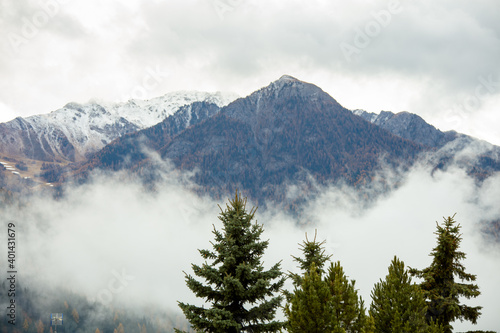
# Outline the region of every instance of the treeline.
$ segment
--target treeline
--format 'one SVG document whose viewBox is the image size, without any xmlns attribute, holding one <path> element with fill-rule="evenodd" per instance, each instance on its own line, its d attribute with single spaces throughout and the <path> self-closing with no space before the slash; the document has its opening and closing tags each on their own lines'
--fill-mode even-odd
<svg viewBox="0 0 500 333">
<path fill-rule="evenodd" d="M 0 322 L 0 332 L 17 333 L 54 333 L 54 328 L 50 322 L 50 313 L 63 313 L 63 325 L 57 327 L 57 333 L 124 333 L 133 332 L 142 333 L 173 332 L 174 327 L 182 328 L 191 333 L 188 323 L 182 316 L 150 310 L 149 312 L 133 311 L 117 307 L 106 306 L 97 302 L 91 302 L 82 296 L 66 290 L 41 288 L 29 288 L 24 286 L 22 282 L 18 281 L 16 287 L 16 316 L 15 325 L 8 323 L 9 318 L 5 315 Z M 0 285 L 0 295 L 7 295 L 8 285 L 3 281 Z"/>
<path fill-rule="evenodd" d="M 213 228 L 214 239 L 211 250 L 198 250 L 205 262 L 201 265 L 192 264 L 193 276 L 186 273 L 186 285 L 198 297 L 204 299 L 206 306 L 201 307 L 179 302 L 179 306 L 194 329 L 201 332 L 238 332 L 343 333 L 383 333 L 451 333 L 453 329 L 452 323 L 457 320 L 466 320 L 476 324 L 482 307 L 473 307 L 460 303 L 460 297 L 473 298 L 480 294 L 479 288 L 474 282 L 477 276 L 467 273 L 461 262 L 467 256 L 459 250 L 461 240 L 460 227 L 452 217 L 445 218 L 442 224 L 436 223 L 437 246 L 430 253 L 433 260 L 429 267 L 422 269 L 408 268 L 396 255 L 389 266 L 387 276 L 376 283 L 371 293 L 371 304 L 367 306 L 355 287 L 355 281 L 348 278 L 340 262 L 331 262 L 331 255 L 325 253 L 324 242 L 305 240 L 300 246 L 303 256 L 293 257 L 301 270 L 301 274 L 283 273 L 278 262 L 268 270 L 264 270 L 261 259 L 269 242 L 259 239 L 263 232 L 263 226 L 253 222 L 256 208 L 246 211 L 246 201 L 237 193 L 219 216 L 223 226 L 221 231 Z M 284 302 L 285 321 L 276 320 L 275 315 Z M 293 281 L 294 291 L 287 291 L 282 288 L 287 277 Z M 420 283 L 413 282 L 412 277 L 418 278 Z"/>
</svg>

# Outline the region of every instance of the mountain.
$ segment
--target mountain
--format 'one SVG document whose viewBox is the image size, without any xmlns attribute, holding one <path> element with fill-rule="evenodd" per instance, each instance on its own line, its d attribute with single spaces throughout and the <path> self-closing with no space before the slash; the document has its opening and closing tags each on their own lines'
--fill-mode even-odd
<svg viewBox="0 0 500 333">
<path fill-rule="evenodd" d="M 188 92 L 173 92 L 147 101 L 131 100 L 127 103 L 111 104 L 105 104 L 93 102 L 86 104 L 69 103 L 62 108 L 47 114 L 33 116 L 25 118 L 19 117 L 9 122 L 0 124 L 0 153 L 13 157 L 45 161 L 73 162 L 84 161 L 92 154 L 98 151 L 113 140 L 126 134 L 150 127 L 160 122 L 168 116 L 174 113 L 182 106 L 201 101 L 212 103 L 220 107 L 226 105 L 237 97 L 233 94 L 222 93 Z"/>
<path fill-rule="evenodd" d="M 425 146 L 435 148 L 442 148 L 445 144 L 454 140 L 461 135 L 454 131 L 443 132 L 437 129 L 433 126 L 429 124 L 419 116 L 415 114 L 403 111 L 395 114 L 395 113 L 388 111 L 382 111 L 378 114 L 357 109 L 352 111 L 353 113 L 374 124 L 398 136 Z"/>
<path fill-rule="evenodd" d="M 423 146 L 397 136 L 353 114 L 318 87 L 289 76 L 283 77 L 247 97 L 238 99 L 211 116 L 206 117 L 177 131 L 171 130 L 175 115 L 168 118 L 159 125 L 118 139 L 96 154 L 82 170 L 97 168 L 120 168 L 125 166 L 134 168 L 130 161 L 140 162 L 143 170 L 146 155 L 134 154 L 131 159 L 127 149 L 143 145 L 144 149 L 157 151 L 162 158 L 171 160 L 178 169 L 196 171 L 195 181 L 207 192 L 217 195 L 239 188 L 252 198 L 262 203 L 267 197 L 279 200 L 287 196 L 286 185 L 297 181 L 308 182 L 311 178 L 320 183 L 340 181 L 352 184 L 368 181 L 382 160 L 392 166 L 409 165 L 424 150 Z M 199 105 L 201 111 L 207 105 Z"/>
<path fill-rule="evenodd" d="M 156 125 L 143 130 L 127 134 L 112 142 L 98 152 L 92 155 L 87 163 L 78 171 L 82 172 L 97 168 L 117 170 L 128 167 L 133 167 L 142 161 L 149 158 L 148 151 L 157 151 L 169 142 L 176 135 L 189 127 L 197 124 L 213 116 L 220 111 L 220 107 L 215 103 L 205 102 L 194 102 L 191 104 L 180 107 L 177 112 Z"/>
<path fill-rule="evenodd" d="M 462 134 L 452 131 L 443 132 L 426 122 L 418 115 L 407 112 L 403 112 L 395 113 L 387 111 L 381 111 L 379 114 L 371 113 L 358 109 L 351 112 L 374 124 L 398 136 L 432 149 L 430 153 L 426 156 L 428 164 L 432 165 L 437 169 L 446 169 L 451 165 L 458 166 L 466 170 L 468 174 L 475 177 L 480 180 L 484 179 L 496 172 L 500 171 L 500 147 L 492 145 L 484 141 Z"/>
<path fill-rule="evenodd" d="M 500 148 L 454 131 L 444 132 L 427 123 L 417 115 L 406 112 L 395 113 L 382 111 L 379 115 L 360 110 L 349 111 L 317 86 L 286 75 L 278 80 L 244 98 L 235 99 L 234 95 L 183 92 L 170 94 L 147 101 L 134 101 L 112 105 L 93 103 L 82 105 L 71 103 L 51 114 L 17 119 L 0 125 L 0 161 L 9 167 L 0 174 L 0 184 L 14 184 L 16 176 L 29 186 L 53 186 L 74 177 L 83 181 L 92 169 L 120 170 L 126 168 L 149 176 L 156 172 L 151 152 L 171 161 L 178 169 L 193 171 L 200 190 L 218 196 L 239 188 L 253 199 L 263 203 L 266 199 L 283 200 L 306 193 L 318 185 L 339 182 L 355 185 L 369 182 L 382 165 L 403 171 L 417 160 L 438 170 L 457 165 L 481 181 L 500 170 Z M 289 191 L 293 186 L 295 193 Z"/>
</svg>

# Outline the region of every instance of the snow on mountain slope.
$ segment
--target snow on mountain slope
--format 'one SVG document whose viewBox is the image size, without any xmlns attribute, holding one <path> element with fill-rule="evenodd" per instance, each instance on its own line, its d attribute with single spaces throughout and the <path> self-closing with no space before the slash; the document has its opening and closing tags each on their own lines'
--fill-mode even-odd
<svg viewBox="0 0 500 333">
<path fill-rule="evenodd" d="M 163 96 L 148 100 L 131 100 L 126 103 L 116 104 L 111 104 L 91 102 L 86 104 L 69 103 L 62 108 L 47 114 L 37 115 L 25 118 L 17 118 L 9 122 L 0 124 L 0 152 L 15 156 L 47 161 L 57 160 L 78 161 L 97 151 L 113 140 L 125 134 L 146 128 L 155 125 L 176 112 L 180 107 L 199 101 L 212 102 L 221 108 L 239 97 L 232 93 L 216 93 L 181 91 L 167 94 Z"/>
</svg>

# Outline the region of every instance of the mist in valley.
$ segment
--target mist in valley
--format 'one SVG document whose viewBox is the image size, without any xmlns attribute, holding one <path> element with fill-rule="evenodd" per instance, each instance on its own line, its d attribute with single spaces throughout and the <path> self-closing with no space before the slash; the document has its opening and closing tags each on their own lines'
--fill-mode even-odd
<svg viewBox="0 0 500 333">
<path fill-rule="evenodd" d="M 181 316 L 177 301 L 201 305 L 184 283 L 184 272 L 191 274 L 191 263 L 202 264 L 203 260 L 196 249 L 209 249 L 213 228 L 222 229 L 217 215 L 227 202 L 227 196 L 218 200 L 196 193 L 197 186 L 191 182 L 192 173 L 182 173 L 165 162 L 153 191 L 138 179 L 126 173 L 95 173 L 86 185 L 65 187 L 63 197 L 57 200 L 46 196 L 31 198 L 22 208 L 12 207 L 3 210 L 3 220 L 15 222 L 17 230 L 18 279 L 31 289 L 67 290 L 108 307 L 128 309 L 140 315 L 148 313 L 149 308 Z M 481 294 L 476 300 L 465 300 L 466 304 L 483 306 L 482 314 L 476 327 L 467 322 L 454 324 L 455 331 L 499 329 L 500 325 L 497 282 L 500 275 L 500 247 L 481 233 L 483 223 L 500 219 L 500 175 L 493 176 L 480 184 L 459 168 L 433 172 L 425 166 L 416 165 L 401 179 L 382 171 L 378 177 L 386 183 L 397 179 L 398 184 L 389 184 L 394 190 L 381 196 L 376 183 L 359 190 L 339 184 L 318 188 L 319 194 L 310 197 L 303 205 L 300 215 L 293 215 L 276 204 L 257 210 L 256 221 L 264 225 L 263 239 L 269 239 L 269 246 L 264 257 L 264 265 L 267 269 L 280 260 L 283 272 L 300 272 L 290 255 L 302 255 L 297 245 L 305 239 L 305 232 L 311 240 L 317 230 L 317 240 L 326 240 L 326 251 L 333 255 L 332 261 L 340 260 L 348 276 L 353 279 L 368 308 L 371 301 L 370 295 L 373 285 L 386 275 L 391 260 L 395 254 L 409 266 L 421 269 L 431 264 L 430 252 L 435 245 L 436 223 L 456 213 L 456 220 L 462 225 L 463 239 L 461 249 L 468 255 L 464 265 L 469 273 L 476 274 Z M 290 195 L 300 195 L 300 187 L 290 185 Z M 289 281 L 285 286 L 292 291 Z M 1 258 L 3 268 L 6 258 Z M 249 200 L 247 209 L 253 205 Z"/>
</svg>

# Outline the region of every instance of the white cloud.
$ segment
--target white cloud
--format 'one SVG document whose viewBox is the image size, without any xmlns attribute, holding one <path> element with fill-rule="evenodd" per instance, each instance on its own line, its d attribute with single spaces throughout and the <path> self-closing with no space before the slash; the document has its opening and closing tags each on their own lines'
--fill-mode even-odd
<svg viewBox="0 0 500 333">
<path fill-rule="evenodd" d="M 105 178 L 97 177 L 93 183 L 74 189 L 68 189 L 66 197 L 57 201 L 45 198 L 31 201 L 29 208 L 4 215 L 17 222 L 19 243 L 22 248 L 19 252 L 19 269 L 25 281 L 33 281 L 37 284 L 50 283 L 84 294 L 91 299 L 106 301 L 111 298 L 121 304 L 132 304 L 139 311 L 142 306 L 156 304 L 160 309 L 178 311 L 175 301 L 198 302 L 185 285 L 183 271 L 191 273 L 190 263 L 203 263 L 197 249 L 210 247 L 212 224 L 220 230 L 217 202 L 205 197 L 198 197 L 188 190 L 190 186 L 186 176 L 167 168 L 157 193 L 151 194 L 125 174 Z M 488 246 L 480 237 L 478 223 L 500 217 L 497 203 L 500 175 L 491 178 L 480 187 L 460 170 L 435 173 L 432 178 L 428 169 L 415 167 L 396 191 L 377 200 L 367 208 L 363 197 L 374 194 L 369 188 L 361 195 L 350 188 L 341 186 L 324 189 L 319 197 L 309 201 L 305 212 L 298 221 L 277 209 L 257 212 L 257 221 L 265 225 L 264 239 L 270 239 L 270 245 L 265 257 L 265 267 L 282 260 L 283 271 L 297 271 L 290 255 L 301 255 L 297 245 L 303 240 L 305 231 L 311 236 L 318 228 L 318 240 L 327 239 L 326 248 L 335 260 L 340 260 L 349 276 L 357 281 L 356 284 L 368 306 L 372 285 L 385 275 L 392 258 L 395 254 L 409 266 L 423 268 L 430 264 L 429 254 L 435 243 L 435 221 L 442 222 L 442 217 L 457 214 L 457 220 L 462 224 L 464 237 L 462 248 L 468 255 L 465 265 L 469 272 L 477 275 L 482 294 L 477 300 L 466 302 L 484 306 L 483 315 L 479 321 L 478 329 L 492 329 L 499 326 L 497 292 L 498 261 L 500 254 L 499 246 Z M 462 330 L 472 329 L 468 323 L 456 323 L 455 328 Z M 113 279 L 118 275 L 124 276 L 122 285 Z"/>
</svg>

